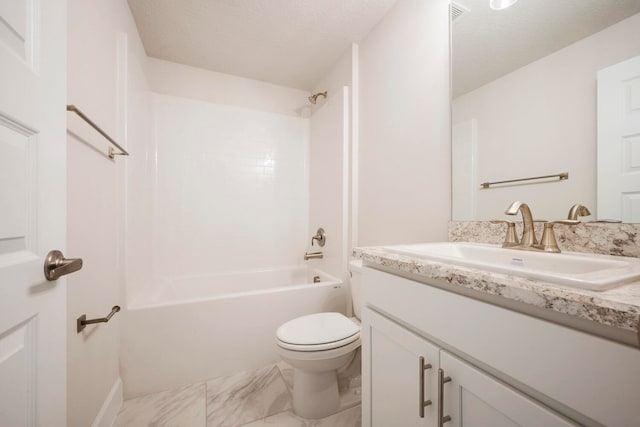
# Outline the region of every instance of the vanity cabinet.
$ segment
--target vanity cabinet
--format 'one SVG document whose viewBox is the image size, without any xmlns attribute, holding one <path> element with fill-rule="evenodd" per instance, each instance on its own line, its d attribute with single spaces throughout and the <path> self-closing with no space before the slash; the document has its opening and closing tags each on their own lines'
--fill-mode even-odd
<svg viewBox="0 0 640 427">
<path fill-rule="evenodd" d="M 436 410 L 437 378 L 439 355 L 439 348 L 424 339 L 365 307 L 362 314 L 362 322 L 361 335 L 363 342 L 368 344 L 363 353 L 363 384 L 368 383 L 364 388 L 369 391 L 366 402 L 363 395 L 363 409 L 370 417 L 363 417 L 363 426 L 400 426 L 413 427 L 436 426 Z M 431 405 L 425 405 L 426 401 L 431 401 Z"/>
<path fill-rule="evenodd" d="M 438 406 L 442 397 L 442 422 L 448 426 L 490 426 L 494 427 L 511 426 L 568 426 L 572 424 L 536 402 L 423 338 L 370 309 L 366 307 L 363 312 L 363 361 L 363 380 L 367 392 L 363 398 L 363 426 L 438 426 Z"/>
<path fill-rule="evenodd" d="M 521 426 L 544 426 L 548 427 L 573 426 L 574 424 L 543 406 L 538 402 L 517 391 L 480 370 L 447 352 L 442 350 L 440 354 L 440 366 L 445 376 L 451 380 L 447 383 L 443 384 L 444 414 L 451 416 L 451 426 L 490 426 L 494 427 Z"/>
<path fill-rule="evenodd" d="M 438 404 L 443 403 L 443 415 L 452 417 L 442 426 L 559 426 L 576 425 L 599 426 L 640 426 L 640 406 L 636 403 L 640 380 L 640 350 L 450 291 L 445 283 L 427 283 L 366 267 L 363 271 L 362 297 L 365 307 L 362 314 L 363 426 L 438 426 Z M 442 384 L 443 400 L 438 399 L 439 369 L 451 380 Z M 420 408 L 428 399 L 432 403 L 424 408 L 424 417 L 420 416 Z M 431 366 L 423 370 L 423 363 Z"/>
</svg>

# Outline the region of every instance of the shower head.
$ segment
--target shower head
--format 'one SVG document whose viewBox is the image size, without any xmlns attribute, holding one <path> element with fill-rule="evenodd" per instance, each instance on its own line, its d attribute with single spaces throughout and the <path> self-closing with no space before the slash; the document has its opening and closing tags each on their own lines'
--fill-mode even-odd
<svg viewBox="0 0 640 427">
<path fill-rule="evenodd" d="M 323 91 L 325 92 L 320 92 L 315 94 L 308 97 L 309 102 L 313 104 L 315 104 L 317 103 L 317 99 L 319 96 L 323 96 L 325 99 L 327 96 L 327 91 Z"/>
</svg>

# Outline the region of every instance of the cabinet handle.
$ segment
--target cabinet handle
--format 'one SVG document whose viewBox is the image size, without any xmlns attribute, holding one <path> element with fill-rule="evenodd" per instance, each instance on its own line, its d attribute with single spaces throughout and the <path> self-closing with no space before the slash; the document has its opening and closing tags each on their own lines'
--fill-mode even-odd
<svg viewBox="0 0 640 427">
<path fill-rule="evenodd" d="M 421 356 L 419 359 L 419 414 L 420 418 L 424 418 L 424 408 L 432 404 L 431 400 L 425 400 L 424 392 L 425 382 L 425 370 L 433 368 L 429 363 L 425 364 L 425 359 Z"/>
<path fill-rule="evenodd" d="M 445 423 L 451 420 L 451 418 L 449 415 L 443 416 L 444 408 L 444 384 L 452 381 L 450 376 L 444 377 L 444 371 L 439 368 L 438 371 L 438 411 L 437 415 L 438 421 L 438 427 L 442 427 Z"/>
</svg>

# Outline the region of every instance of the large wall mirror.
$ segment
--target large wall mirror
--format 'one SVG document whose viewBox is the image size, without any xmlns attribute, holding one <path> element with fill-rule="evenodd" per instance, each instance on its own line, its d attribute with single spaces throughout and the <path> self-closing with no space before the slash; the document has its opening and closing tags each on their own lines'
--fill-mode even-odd
<svg viewBox="0 0 640 427">
<path fill-rule="evenodd" d="M 452 4 L 452 118 L 453 220 L 488 220 L 501 217 L 511 201 L 520 200 L 529 204 L 536 219 L 565 219 L 571 206 L 578 203 L 587 207 L 592 214 L 578 219 L 585 221 L 606 220 L 640 223 L 640 0 L 455 0 Z M 508 3 L 514 4 L 501 10 L 492 8 Z"/>
</svg>

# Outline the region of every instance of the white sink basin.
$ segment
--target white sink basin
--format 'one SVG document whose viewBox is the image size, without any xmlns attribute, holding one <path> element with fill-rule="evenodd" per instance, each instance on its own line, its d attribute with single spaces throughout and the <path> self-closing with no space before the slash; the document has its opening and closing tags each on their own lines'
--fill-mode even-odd
<svg viewBox="0 0 640 427">
<path fill-rule="evenodd" d="M 445 242 L 407 245 L 389 246 L 384 248 L 395 253 L 441 262 L 523 277 L 542 280 L 553 283 L 579 288 L 597 291 L 613 288 L 640 279 L 640 260 L 633 258 L 565 252 L 559 254 L 508 249 L 495 245 L 468 243 Z"/>
</svg>

